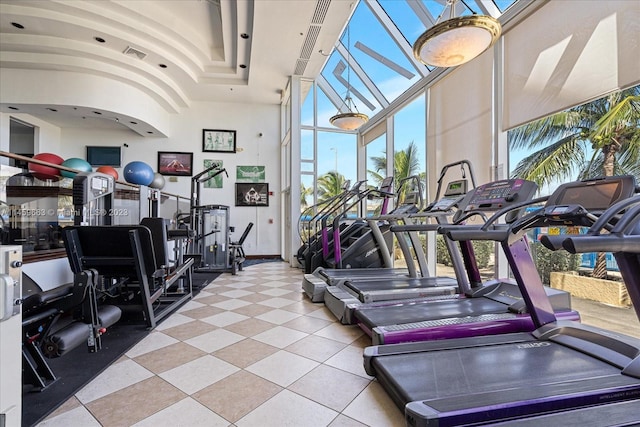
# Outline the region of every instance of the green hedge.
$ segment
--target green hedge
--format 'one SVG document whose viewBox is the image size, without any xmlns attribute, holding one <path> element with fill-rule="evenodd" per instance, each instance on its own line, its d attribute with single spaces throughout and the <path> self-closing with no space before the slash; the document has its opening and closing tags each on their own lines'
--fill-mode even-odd
<svg viewBox="0 0 640 427">
<path fill-rule="evenodd" d="M 486 241 L 474 241 L 473 244 L 474 251 L 478 268 L 488 268 L 494 249 L 494 242 Z M 436 239 L 437 249 L 437 262 L 446 266 L 451 266 L 452 264 L 443 236 L 438 235 Z"/>
</svg>

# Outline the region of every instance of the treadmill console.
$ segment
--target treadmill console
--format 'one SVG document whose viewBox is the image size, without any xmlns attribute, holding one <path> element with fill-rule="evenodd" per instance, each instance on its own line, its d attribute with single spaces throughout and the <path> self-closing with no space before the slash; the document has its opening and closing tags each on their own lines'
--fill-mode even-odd
<svg viewBox="0 0 640 427">
<path fill-rule="evenodd" d="M 562 184 L 549 198 L 545 206 L 553 206 L 555 210 L 559 209 L 565 205 L 573 205 L 578 204 L 588 211 L 592 213 L 602 212 L 615 203 L 621 200 L 632 196 L 635 191 L 635 178 L 632 176 L 614 176 L 574 182 Z"/>
<path fill-rule="evenodd" d="M 479 186 L 469 192 L 460 205 L 460 210 L 465 212 L 476 211 L 495 211 L 503 208 L 511 204 L 519 203 L 531 199 L 537 190 L 537 186 L 534 182 L 521 179 L 509 179 L 496 181 Z"/>
</svg>

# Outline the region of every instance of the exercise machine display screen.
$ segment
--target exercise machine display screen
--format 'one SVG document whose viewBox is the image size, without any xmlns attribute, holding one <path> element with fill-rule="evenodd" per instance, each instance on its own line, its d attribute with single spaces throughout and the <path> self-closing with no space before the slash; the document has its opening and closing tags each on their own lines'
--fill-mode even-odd
<svg viewBox="0 0 640 427">
<path fill-rule="evenodd" d="M 501 180 L 479 186 L 475 189 L 465 198 L 466 206 L 462 208 L 465 212 L 474 211 L 490 211 L 502 208 L 510 204 L 527 200 L 534 194 L 537 189 L 536 183 L 520 179 L 510 179 L 508 180 Z"/>
<path fill-rule="evenodd" d="M 603 210 L 607 208 L 611 205 L 613 200 L 617 198 L 619 194 L 619 182 L 603 182 L 585 186 L 573 187 L 569 187 L 564 190 L 555 204 L 561 205 L 578 204 L 590 211 Z"/>
</svg>

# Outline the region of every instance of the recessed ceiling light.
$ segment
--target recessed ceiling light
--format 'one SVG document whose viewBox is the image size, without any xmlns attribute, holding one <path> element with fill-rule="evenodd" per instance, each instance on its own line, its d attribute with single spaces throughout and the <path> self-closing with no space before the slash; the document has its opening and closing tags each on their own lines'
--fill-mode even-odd
<svg viewBox="0 0 640 427">
<path fill-rule="evenodd" d="M 250 36 L 246 33 L 242 33 L 241 35 L 240 33 L 240 37 L 244 39 L 248 39 L 249 37 Z"/>
<path fill-rule="evenodd" d="M 8 106 L 8 109 L 14 110 L 18 111 L 19 109 L 19 108 L 12 106 Z"/>
<path fill-rule="evenodd" d="M 161 68 L 167 68 L 167 65 L 165 64 L 161 64 L 163 63 L 157 65 Z"/>
<path fill-rule="evenodd" d="M 98 111 L 93 111 L 94 114 L 98 115 L 102 115 L 102 113 Z"/>
<path fill-rule="evenodd" d="M 244 64 L 240 64 L 239 67 L 245 69 L 243 68 L 247 68 L 248 67 Z"/>
<path fill-rule="evenodd" d="M 24 29 L 24 26 L 22 24 L 15 22 L 13 22 L 10 24 L 16 28 L 20 29 Z"/>
<path fill-rule="evenodd" d="M 47 107 L 46 109 L 49 111 L 53 112 L 57 112 L 58 110 L 54 108 Z"/>
<path fill-rule="evenodd" d="M 95 40 L 100 43 L 105 43 L 106 41 L 106 40 L 100 37 L 94 37 Z"/>
<path fill-rule="evenodd" d="M 130 124 L 137 125 L 138 123 L 139 122 L 131 121 L 130 120 Z"/>
<path fill-rule="evenodd" d="M 153 134 L 153 132 L 151 131 L 147 131 L 147 134 Z"/>
</svg>

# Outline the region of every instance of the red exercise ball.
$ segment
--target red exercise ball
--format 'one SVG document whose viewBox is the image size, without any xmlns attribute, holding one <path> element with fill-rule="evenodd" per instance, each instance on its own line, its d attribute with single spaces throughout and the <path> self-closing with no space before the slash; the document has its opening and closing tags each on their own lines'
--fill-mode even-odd
<svg viewBox="0 0 640 427">
<path fill-rule="evenodd" d="M 48 176 L 56 176 L 60 175 L 60 171 L 55 168 L 34 163 L 29 163 L 28 165 L 29 171 L 35 174 L 43 175 Z M 33 160 L 34 159 L 46 162 L 57 165 L 61 165 L 65 160 L 61 157 L 52 153 L 40 153 L 33 156 Z"/>
<path fill-rule="evenodd" d="M 115 180 L 118 180 L 119 176 L 119 175 L 116 169 L 111 166 L 101 166 L 96 169 L 97 172 L 99 172 L 113 176 Z"/>
</svg>

